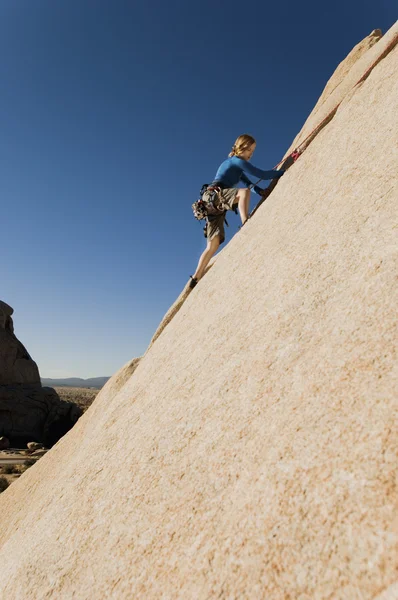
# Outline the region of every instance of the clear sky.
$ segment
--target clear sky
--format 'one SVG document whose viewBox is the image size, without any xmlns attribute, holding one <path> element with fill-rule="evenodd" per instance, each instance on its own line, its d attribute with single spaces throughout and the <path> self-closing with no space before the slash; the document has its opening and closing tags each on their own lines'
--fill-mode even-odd
<svg viewBox="0 0 398 600">
<path fill-rule="evenodd" d="M 377 27 L 384 32 L 397 20 L 396 0 L 358 0 L 267 2 L 260 0 L 200 0 L 0 0 L 0 109 L 1 119 L 0 156 L 2 273 L 0 298 L 14 308 L 15 333 L 38 364 L 42 377 L 90 377 L 111 375 L 127 361 L 143 353 L 162 318 L 194 270 L 205 243 L 200 223 L 193 218 L 191 207 L 203 182 L 211 181 L 239 133 L 250 133 L 258 141 L 252 164 L 270 170 L 281 158 L 304 122 L 337 65 L 357 43 Z M 238 218 L 231 213 L 227 242 L 237 230 Z"/>
</svg>

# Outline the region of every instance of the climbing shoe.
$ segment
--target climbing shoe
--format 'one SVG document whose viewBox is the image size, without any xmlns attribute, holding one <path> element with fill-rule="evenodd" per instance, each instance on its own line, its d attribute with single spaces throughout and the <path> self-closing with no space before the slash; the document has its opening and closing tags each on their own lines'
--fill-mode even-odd
<svg viewBox="0 0 398 600">
<path fill-rule="evenodd" d="M 190 277 L 191 281 L 189 283 L 189 288 L 192 289 L 197 285 L 198 281 L 197 279 L 192 277 L 191 275 Z"/>
<path fill-rule="evenodd" d="M 247 223 L 250 218 L 250 214 L 245 221 L 239 226 L 239 230 L 243 228 L 243 226 Z"/>
</svg>

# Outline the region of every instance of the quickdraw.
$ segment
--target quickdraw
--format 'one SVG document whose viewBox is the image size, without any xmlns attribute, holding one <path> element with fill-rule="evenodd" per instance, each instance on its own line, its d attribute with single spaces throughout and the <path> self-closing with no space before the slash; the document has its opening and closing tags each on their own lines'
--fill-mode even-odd
<svg viewBox="0 0 398 600">
<path fill-rule="evenodd" d="M 292 157 L 294 162 L 296 162 L 299 157 L 300 157 L 301 153 L 302 152 L 297 149 L 296 150 L 292 152 L 291 157 Z"/>
</svg>

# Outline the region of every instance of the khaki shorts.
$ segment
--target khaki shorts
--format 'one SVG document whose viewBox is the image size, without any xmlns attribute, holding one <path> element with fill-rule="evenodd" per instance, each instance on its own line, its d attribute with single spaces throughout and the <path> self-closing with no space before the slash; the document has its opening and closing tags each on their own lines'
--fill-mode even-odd
<svg viewBox="0 0 398 600">
<path fill-rule="evenodd" d="M 225 211 L 219 215 L 214 215 L 207 217 L 206 236 L 209 242 L 217 236 L 220 236 L 220 244 L 225 241 L 225 230 L 224 226 L 225 216 Z M 226 188 L 221 191 L 215 204 L 221 210 L 226 211 L 235 209 L 238 203 L 236 196 L 238 192 L 238 188 Z M 202 198 L 206 201 L 211 192 L 205 192 Z"/>
</svg>

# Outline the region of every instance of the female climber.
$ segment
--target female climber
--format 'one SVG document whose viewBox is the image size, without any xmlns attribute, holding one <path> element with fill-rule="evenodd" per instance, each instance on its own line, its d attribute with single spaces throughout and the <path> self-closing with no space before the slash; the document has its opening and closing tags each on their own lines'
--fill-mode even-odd
<svg viewBox="0 0 398 600">
<path fill-rule="evenodd" d="M 238 208 L 243 227 L 249 217 L 250 189 L 246 188 L 237 188 L 238 183 L 243 182 L 247 187 L 252 185 L 246 174 L 265 180 L 280 178 L 285 173 L 284 169 L 265 171 L 255 167 L 249 162 L 256 147 L 256 142 L 254 138 L 246 133 L 238 137 L 233 146 L 228 158 L 220 165 L 214 180 L 203 194 L 202 199 L 206 202 L 213 196 L 213 203 L 221 213 L 207 216 L 205 235 L 207 239 L 207 246 L 200 258 L 194 275 L 190 277 L 189 287 L 194 288 L 199 280 L 203 277 L 206 268 L 210 260 L 225 239 L 224 223 L 226 211 Z M 268 195 L 268 189 L 264 190 L 255 185 L 253 190 L 262 197 Z M 219 188 L 219 192 L 214 196 L 215 188 Z"/>
</svg>

